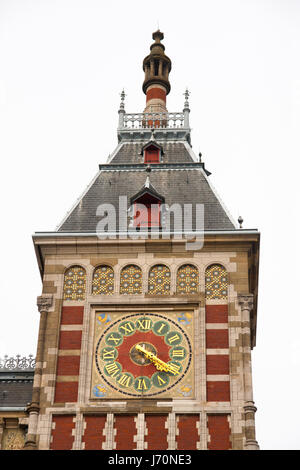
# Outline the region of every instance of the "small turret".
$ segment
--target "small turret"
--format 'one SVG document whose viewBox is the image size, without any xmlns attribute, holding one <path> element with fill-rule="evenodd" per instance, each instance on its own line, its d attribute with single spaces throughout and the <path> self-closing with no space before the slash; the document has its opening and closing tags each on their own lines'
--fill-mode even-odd
<svg viewBox="0 0 300 470">
<path fill-rule="evenodd" d="M 146 107 L 144 112 L 167 112 L 166 103 L 166 96 L 170 91 L 171 88 L 169 80 L 169 73 L 171 69 L 171 60 L 164 54 L 165 47 L 160 41 L 164 38 L 164 34 L 158 30 L 151 35 L 155 41 L 150 47 L 151 53 L 143 60 L 143 69 L 145 73 L 145 78 L 143 84 L 143 91 L 146 95 Z"/>
</svg>

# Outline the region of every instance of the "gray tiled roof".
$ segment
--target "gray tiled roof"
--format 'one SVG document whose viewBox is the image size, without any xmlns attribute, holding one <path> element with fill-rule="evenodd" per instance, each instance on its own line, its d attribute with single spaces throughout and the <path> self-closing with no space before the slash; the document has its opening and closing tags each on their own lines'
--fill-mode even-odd
<svg viewBox="0 0 300 470">
<path fill-rule="evenodd" d="M 0 412 L 1 408 L 12 407 L 25 407 L 31 402 L 33 383 L 33 372 L 29 372 L 25 374 L 24 373 L 20 374 L 16 373 L 4 374 L 0 373 Z"/>
<path fill-rule="evenodd" d="M 188 152 L 183 142 L 167 142 L 163 144 L 159 142 L 163 149 L 162 162 L 165 163 L 190 163 L 194 161 Z M 145 142 L 140 143 L 125 143 L 111 161 L 110 164 L 134 164 L 143 163 L 143 157 L 141 153 L 142 148 Z"/>
<path fill-rule="evenodd" d="M 151 183 L 159 194 L 163 196 L 167 205 L 178 204 L 204 204 L 204 230 L 233 230 L 235 227 L 230 217 L 209 183 L 206 175 L 202 168 L 196 164 L 190 155 L 184 143 L 180 142 L 162 144 L 164 153 L 162 165 L 158 164 L 151 165 L 151 172 L 147 173 L 140 152 L 143 144 L 129 143 L 124 143 L 116 154 L 111 160 L 107 166 L 103 165 L 102 169 L 88 189 L 65 219 L 58 229 L 59 232 L 95 232 L 100 218 L 96 216 L 97 207 L 101 204 L 110 203 L 118 210 L 119 206 L 119 196 L 126 196 L 130 207 L 130 198 L 142 188 L 149 174 Z M 117 231 L 119 226 L 117 221 Z"/>
</svg>

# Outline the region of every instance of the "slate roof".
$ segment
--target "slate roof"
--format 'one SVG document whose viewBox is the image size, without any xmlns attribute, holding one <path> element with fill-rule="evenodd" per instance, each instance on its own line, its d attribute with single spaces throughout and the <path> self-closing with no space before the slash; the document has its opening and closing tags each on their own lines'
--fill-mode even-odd
<svg viewBox="0 0 300 470">
<path fill-rule="evenodd" d="M 0 412 L 1 408 L 12 407 L 25 407 L 31 402 L 33 383 L 33 378 L 34 372 L 20 373 L 16 372 L 12 373 L 6 373 L 0 372 Z"/>
<path fill-rule="evenodd" d="M 96 215 L 97 207 L 101 204 L 109 203 L 114 206 L 118 215 L 119 203 L 119 196 L 126 196 L 128 201 L 128 208 L 130 204 L 130 198 L 139 191 L 144 184 L 148 175 L 151 183 L 159 194 L 163 196 L 167 205 L 178 204 L 204 204 L 204 230 L 234 230 L 236 227 L 227 211 L 210 184 L 206 173 L 200 163 L 196 163 L 188 149 L 188 144 L 181 142 L 174 142 L 162 143 L 164 153 L 162 164 L 151 164 L 151 172 L 146 172 L 147 166 L 143 164 L 142 147 L 145 143 L 128 143 L 124 142 L 110 160 L 108 165 L 100 165 L 100 171 L 86 191 L 58 228 L 57 232 L 96 232 L 97 223 L 102 218 Z M 117 216 L 117 230 L 119 230 L 119 221 Z"/>
<path fill-rule="evenodd" d="M 194 161 L 183 142 L 167 142 L 163 144 L 160 142 L 155 142 L 159 145 L 162 146 L 163 150 L 162 163 L 190 163 Z M 139 143 L 134 143 L 129 142 L 122 145 L 120 149 L 110 162 L 110 164 L 136 164 L 145 162 L 144 161 L 142 153 L 142 148 L 147 142 Z"/>
</svg>

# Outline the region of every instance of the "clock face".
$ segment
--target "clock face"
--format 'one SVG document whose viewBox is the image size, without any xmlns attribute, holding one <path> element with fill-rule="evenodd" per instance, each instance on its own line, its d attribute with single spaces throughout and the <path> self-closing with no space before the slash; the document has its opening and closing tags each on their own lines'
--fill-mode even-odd
<svg viewBox="0 0 300 470">
<path fill-rule="evenodd" d="M 191 397 L 193 392 L 192 377 L 192 344 L 193 318 L 191 313 L 184 312 L 168 313 L 134 313 L 125 315 L 101 313 L 96 312 L 96 328 L 94 354 L 94 364 L 92 382 L 92 398 L 109 398 L 114 396 L 141 397 L 154 397 L 159 395 L 184 397 L 185 396 Z"/>
</svg>

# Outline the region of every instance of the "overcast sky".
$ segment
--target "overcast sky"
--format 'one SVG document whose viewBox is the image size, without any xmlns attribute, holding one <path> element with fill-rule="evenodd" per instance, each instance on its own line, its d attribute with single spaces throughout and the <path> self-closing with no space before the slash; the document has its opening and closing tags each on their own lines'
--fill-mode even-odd
<svg viewBox="0 0 300 470">
<path fill-rule="evenodd" d="M 257 438 L 262 449 L 300 449 L 299 410 L 300 330 L 299 292 L 299 208 L 300 34 L 300 2 L 296 0 L 164 0 L 160 2 L 79 0 L 0 0 L 0 145 L 1 249 L 0 287 L 1 305 L 0 330 L 0 355 L 35 354 L 39 320 L 35 297 L 41 294 L 41 282 L 32 242 L 34 231 L 53 231 L 97 172 L 99 163 L 104 163 L 117 144 L 117 129 L 120 92 L 124 86 L 126 94 L 125 108 L 127 112 L 142 112 L 145 105 L 142 64 L 152 42 L 152 32 L 159 28 L 165 35 L 166 54 L 172 59 L 171 89 L 167 102 L 168 111 L 182 111 L 186 86 L 190 91 L 192 143 L 196 155 L 201 151 L 212 182 L 234 218 L 244 217 L 244 228 L 258 228 L 262 235 L 261 244 L 257 345 L 253 352 L 254 399 L 258 410 L 256 414 Z"/>
</svg>

